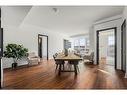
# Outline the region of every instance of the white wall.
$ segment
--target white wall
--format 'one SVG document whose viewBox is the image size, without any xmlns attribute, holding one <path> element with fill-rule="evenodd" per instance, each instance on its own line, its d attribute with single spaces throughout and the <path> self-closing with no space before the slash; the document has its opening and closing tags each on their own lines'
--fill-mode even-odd
<svg viewBox="0 0 127 95">
<path fill-rule="evenodd" d="M 11 24 L 13 25 L 10 24 L 11 22 L 5 20 L 8 20 L 9 14 L 10 16 L 9 8 L 7 11 L 4 9 L 5 8 L 7 7 L 2 8 L 5 10 L 3 11 L 2 9 L 2 25 L 4 26 L 2 26 L 4 30 L 4 48 L 5 50 L 5 46 L 9 43 L 23 44 L 25 48 L 28 48 L 29 52 L 34 52 L 32 51 L 36 52 L 37 55 L 38 53 L 38 34 L 40 34 L 47 35 L 49 38 L 49 58 L 52 58 L 52 55 L 57 52 L 59 52 L 63 50 L 63 39 L 68 39 L 69 37 L 67 35 L 53 31 L 48 31 L 50 30 L 45 29 L 42 27 L 40 27 L 32 25 L 28 24 L 30 25 L 24 24 L 26 23 L 19 24 L 19 26 L 15 25 L 17 24 Z M 6 68 L 11 67 L 11 63 L 13 62 L 12 59 L 3 58 L 3 67 Z M 27 63 L 26 59 L 22 59 L 24 60 L 18 62 L 19 64 L 20 65 L 27 64 Z M 21 14 L 20 12 L 16 10 L 18 12 L 13 12 L 14 17 L 16 15 L 20 16 L 19 13 Z M 19 19 L 17 19 L 11 18 L 14 19 L 14 22 L 17 22 L 15 21 Z M 12 12 L 12 10 L 15 11 L 12 9 L 10 9 Z"/>
<path fill-rule="evenodd" d="M 90 46 L 90 50 L 93 51 L 94 51 L 94 46 L 95 48 L 94 44 L 95 46 L 94 41 L 94 29 L 93 24 L 89 29 L 89 34 Z"/>
<path fill-rule="evenodd" d="M 95 42 L 90 45 L 93 46 L 94 46 L 94 50 L 95 56 L 94 55 L 95 65 L 97 63 L 96 56 L 96 47 L 97 43 L 96 38 L 96 31 L 99 30 L 113 27 L 117 27 L 117 69 L 121 69 L 121 30 L 122 16 L 120 15 L 113 17 L 105 19 L 106 20 L 99 21 L 94 24 L 94 31 L 90 31 L 93 32 L 90 34 L 94 34 L 92 35 L 91 35 L 93 38 L 91 41 Z M 94 35 L 94 38 L 93 36 Z"/>
<path fill-rule="evenodd" d="M 7 26 L 9 27 L 4 27 L 4 49 L 5 47 L 8 43 L 10 43 L 23 44 L 24 46 L 24 47 L 28 48 L 29 52 L 33 52 L 32 51 L 36 52 L 37 55 L 38 53 L 38 34 L 41 34 L 48 35 L 49 39 L 49 58 L 51 59 L 53 54 L 56 54 L 54 53 L 59 52 L 63 50 L 63 39 L 68 38 L 66 35 L 58 33 L 55 33 L 51 31 L 51 32 L 46 31 L 40 28 L 32 26 L 19 28 L 12 26 L 14 27 L 10 26 Z M 12 62 L 8 61 L 9 60 L 11 59 L 5 59 L 7 60 L 3 60 L 3 64 L 4 68 L 9 67 L 10 67 Z M 19 64 L 23 64 L 24 63 L 25 65 L 26 61 L 20 61 Z"/>
</svg>

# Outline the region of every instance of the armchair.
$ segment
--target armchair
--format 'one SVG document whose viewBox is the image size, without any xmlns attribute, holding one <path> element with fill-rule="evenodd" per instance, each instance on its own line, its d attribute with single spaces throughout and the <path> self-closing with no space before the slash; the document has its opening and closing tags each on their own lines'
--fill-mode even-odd
<svg viewBox="0 0 127 95">
<path fill-rule="evenodd" d="M 86 61 L 84 60 L 88 60 L 87 63 L 88 61 L 93 63 L 94 61 L 94 52 L 92 52 L 88 55 L 83 56 L 83 60 Z"/>
<path fill-rule="evenodd" d="M 30 52 L 32 53 L 28 53 L 28 67 L 30 64 L 37 63 L 39 64 L 40 62 L 40 57 L 35 54 L 35 52 Z"/>
</svg>

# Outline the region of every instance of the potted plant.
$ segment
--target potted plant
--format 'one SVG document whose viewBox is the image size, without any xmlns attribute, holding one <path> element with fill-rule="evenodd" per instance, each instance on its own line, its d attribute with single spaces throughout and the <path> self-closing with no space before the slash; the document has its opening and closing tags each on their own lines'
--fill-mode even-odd
<svg viewBox="0 0 127 95">
<path fill-rule="evenodd" d="M 11 58 L 13 58 L 14 63 L 12 63 L 12 67 L 13 69 L 17 67 L 17 61 L 23 57 L 27 56 L 28 49 L 23 47 L 23 45 L 13 44 L 8 44 L 6 47 L 5 51 L 4 52 L 4 57 Z"/>
</svg>

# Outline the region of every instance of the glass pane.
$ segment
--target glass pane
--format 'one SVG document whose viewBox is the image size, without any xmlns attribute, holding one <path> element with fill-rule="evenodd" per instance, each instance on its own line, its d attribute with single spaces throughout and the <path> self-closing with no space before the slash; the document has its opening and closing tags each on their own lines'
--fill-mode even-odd
<svg viewBox="0 0 127 95">
<path fill-rule="evenodd" d="M 81 38 L 83 39 L 80 39 L 80 46 L 85 46 L 85 39 Z"/>
<path fill-rule="evenodd" d="M 99 32 L 99 60 L 100 64 L 107 64 L 113 66 L 114 66 L 115 62 L 114 64 L 115 58 L 114 59 L 115 51 L 114 53 L 115 50 L 115 46 L 114 48 L 115 42 L 114 37 L 115 39 L 114 30 L 115 29 L 110 29 L 112 30 L 108 30 Z"/>
<path fill-rule="evenodd" d="M 74 46 L 79 46 L 79 42 L 78 39 L 76 40 L 74 40 Z"/>
<path fill-rule="evenodd" d="M 108 45 L 114 45 L 114 36 L 109 36 L 108 39 Z"/>
</svg>

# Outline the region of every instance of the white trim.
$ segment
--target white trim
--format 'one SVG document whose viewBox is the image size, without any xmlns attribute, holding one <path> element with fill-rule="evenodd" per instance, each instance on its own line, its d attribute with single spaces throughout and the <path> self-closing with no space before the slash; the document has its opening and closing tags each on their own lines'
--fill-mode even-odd
<svg viewBox="0 0 127 95">
<path fill-rule="evenodd" d="M 3 69 L 2 62 L 2 58 L 1 60 L 1 89 L 3 86 Z"/>
<path fill-rule="evenodd" d="M 114 16 L 101 20 L 95 22 L 94 25 L 104 23 L 108 21 L 113 21 L 119 19 L 120 19 L 124 16 L 122 15 L 118 15 Z"/>
<path fill-rule="evenodd" d="M 123 78 L 127 78 L 127 73 L 125 73 L 125 77 Z"/>
</svg>

